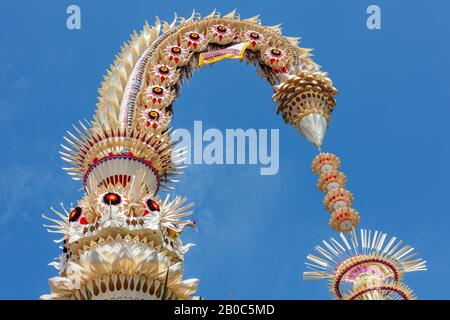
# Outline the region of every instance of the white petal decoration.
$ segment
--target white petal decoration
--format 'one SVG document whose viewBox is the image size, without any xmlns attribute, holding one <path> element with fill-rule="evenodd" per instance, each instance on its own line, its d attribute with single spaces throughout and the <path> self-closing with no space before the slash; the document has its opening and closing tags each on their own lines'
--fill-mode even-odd
<svg viewBox="0 0 450 320">
<path fill-rule="evenodd" d="M 298 129 L 306 138 L 309 141 L 318 147 L 320 147 L 322 143 L 327 127 L 327 123 L 326 119 L 322 116 L 318 114 L 309 114 L 302 119 L 298 125 Z"/>
</svg>

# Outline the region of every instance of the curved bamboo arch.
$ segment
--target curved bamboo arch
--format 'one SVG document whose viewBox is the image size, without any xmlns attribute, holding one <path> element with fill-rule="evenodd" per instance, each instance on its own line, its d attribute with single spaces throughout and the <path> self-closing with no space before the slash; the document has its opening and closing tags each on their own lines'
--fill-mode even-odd
<svg viewBox="0 0 450 320">
<path fill-rule="evenodd" d="M 135 66 L 124 91 L 130 95 L 125 94 L 121 104 L 121 113 L 120 120 L 125 119 L 127 128 L 131 128 L 133 119 L 133 109 L 136 108 L 136 99 L 142 87 L 142 83 L 145 76 L 141 69 L 146 70 L 149 64 L 154 63 L 156 54 L 172 43 L 176 42 L 180 43 L 180 34 L 191 31 L 199 31 L 204 32 L 210 25 L 223 25 L 231 29 L 240 29 L 240 33 L 250 30 L 256 30 L 264 34 L 270 35 L 276 42 L 280 43 L 288 49 L 291 68 L 300 66 L 300 58 L 299 54 L 301 50 L 296 43 L 298 38 L 286 38 L 281 35 L 281 31 L 278 26 L 272 27 L 264 27 L 259 24 L 257 18 L 253 18 L 245 20 L 237 20 L 235 16 L 221 17 L 207 17 L 202 20 L 198 20 L 194 17 L 171 28 L 160 36 L 154 43 L 149 46 L 141 56 Z M 183 68 L 194 70 L 198 68 L 198 62 L 194 54 Z M 271 77 L 268 72 L 265 74 L 268 81 L 273 85 L 276 83 L 276 76 L 271 75 Z M 252 58 L 247 55 L 246 59 L 250 61 L 255 59 L 254 63 L 263 64 L 260 57 Z M 215 44 L 210 42 L 204 51 L 208 51 Z M 312 61 L 308 59 L 305 50 L 302 60 Z M 176 24 L 177 18 L 171 25 L 175 22 Z M 125 125 L 125 123 L 120 124 Z"/>
<path fill-rule="evenodd" d="M 222 17 L 215 11 L 202 19 L 195 11 L 189 19 L 180 18 L 176 16 L 172 23 L 162 22 L 157 18 L 155 25 L 151 27 L 146 23 L 140 35 L 134 32 L 129 42 L 123 46 L 121 52 L 116 58 L 99 90 L 100 96 L 94 123 L 107 127 L 131 130 L 136 119 L 135 115 L 139 97 L 142 93 L 146 74 L 150 66 L 163 61 L 173 66 L 164 55 L 164 49 L 168 46 L 176 44 L 186 48 L 186 43 L 182 38 L 185 33 L 191 31 L 199 32 L 207 43 L 201 52 L 219 48 L 242 41 L 249 41 L 246 32 L 251 31 L 258 32 L 263 39 L 260 43 L 251 50 L 246 50 L 245 60 L 258 65 L 258 73 L 272 85 L 276 85 L 282 82 L 283 76 L 297 73 L 301 70 L 308 70 L 313 73 L 319 71 L 319 67 L 311 58 L 310 50 L 298 46 L 299 38 L 283 37 L 280 26 L 263 26 L 257 16 L 247 19 L 241 19 L 234 11 Z M 200 50 L 187 50 L 190 54 L 185 56 L 184 64 L 175 63 L 177 71 L 180 75 L 178 82 L 169 85 L 168 89 L 174 89 L 175 95 L 164 104 L 158 107 L 165 109 L 168 114 L 172 114 L 172 104 L 178 94 L 182 79 L 190 76 L 193 71 L 198 68 L 198 57 Z M 264 60 L 266 50 L 271 47 L 275 47 L 281 50 L 284 56 L 281 63 L 276 63 L 283 71 L 278 70 Z M 223 25 L 233 33 L 233 38 L 228 41 L 220 41 L 211 36 L 210 28 L 215 25 Z M 323 73 L 322 78 L 327 78 Z"/>
<path fill-rule="evenodd" d="M 213 62 L 229 57 L 240 58 L 256 65 L 258 73 L 272 85 L 274 90 L 273 100 L 278 103 L 278 111 L 286 122 L 292 124 L 310 141 L 319 147 L 327 128 L 330 115 L 335 105 L 334 95 L 338 94 L 329 78 L 311 58 L 310 49 L 298 47 L 298 38 L 283 37 L 280 26 L 262 26 L 258 16 L 242 20 L 234 11 L 222 17 L 215 11 L 203 19 L 195 11 L 189 19 L 177 17 L 170 24 L 157 18 L 154 27 L 146 23 L 140 34 L 134 31 L 129 42 L 125 44 L 107 73 L 99 91 L 100 95 L 93 121 L 86 124 L 80 123 L 82 130 L 76 128 L 79 138 L 69 132 L 70 139 L 64 138 L 74 150 L 64 146 L 63 159 L 76 166 L 66 169 L 75 179 L 84 181 L 86 190 L 96 188 L 108 178 L 107 174 L 96 173 L 116 170 L 109 161 L 114 156 L 117 161 L 142 159 L 139 170 L 146 170 L 145 165 L 155 173 L 155 179 L 146 179 L 147 191 L 156 191 L 167 182 L 173 182 L 169 177 L 179 173 L 179 158 L 173 159 L 172 147 L 174 143 L 170 141 L 169 127 L 173 111 L 172 106 L 179 93 L 183 79 L 187 78 L 207 60 L 207 55 L 213 56 Z M 100 171 L 97 167 L 108 166 Z"/>
</svg>

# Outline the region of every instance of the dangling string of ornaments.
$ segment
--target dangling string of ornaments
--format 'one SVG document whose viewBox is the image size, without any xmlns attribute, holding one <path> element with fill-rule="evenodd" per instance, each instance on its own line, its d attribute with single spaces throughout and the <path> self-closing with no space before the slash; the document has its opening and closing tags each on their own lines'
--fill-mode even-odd
<svg viewBox="0 0 450 320">
<path fill-rule="evenodd" d="M 329 225 L 338 232 L 348 232 L 357 227 L 360 220 L 360 216 L 358 212 L 351 207 L 353 202 L 353 194 L 345 188 L 345 186 L 347 179 L 344 173 L 340 171 L 340 158 L 334 154 L 328 153 L 321 153 L 316 156 L 312 162 L 312 169 L 315 174 L 319 176 L 317 187 L 326 194 L 323 203 L 325 207 L 331 214 Z"/>
<path fill-rule="evenodd" d="M 320 245 L 315 246 L 316 255 L 311 254 L 307 256 L 307 267 L 309 271 L 304 272 L 304 280 L 311 280 L 330 279 L 330 290 L 335 299 L 346 300 L 411 300 L 417 298 L 410 288 L 403 283 L 403 275 L 408 272 L 426 270 L 426 261 L 420 258 L 412 259 L 416 255 L 411 246 L 407 245 L 402 246 L 402 240 L 395 243 L 398 238 L 394 237 L 387 241 L 387 235 L 381 232 L 361 229 L 359 238 L 356 229 L 360 220 L 360 214 L 352 208 L 353 196 L 346 188 L 347 177 L 340 170 L 341 161 L 337 155 L 330 153 L 320 153 L 312 160 L 312 170 L 319 178 L 317 184 L 318 189 L 325 193 L 323 204 L 331 214 L 329 224 L 335 231 L 339 232 L 340 242 L 331 237 L 330 241 L 321 241 L 325 248 Z"/>
</svg>

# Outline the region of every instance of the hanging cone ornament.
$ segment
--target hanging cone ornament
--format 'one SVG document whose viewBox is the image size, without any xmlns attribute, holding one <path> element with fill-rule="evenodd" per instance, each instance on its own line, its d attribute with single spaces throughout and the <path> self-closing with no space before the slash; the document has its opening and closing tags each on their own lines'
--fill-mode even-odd
<svg viewBox="0 0 450 320">
<path fill-rule="evenodd" d="M 272 99 L 278 103 L 278 112 L 281 112 L 285 121 L 291 124 L 299 130 L 306 138 L 309 141 L 320 148 L 327 128 L 330 116 L 336 103 L 335 102 L 334 96 L 338 94 L 327 74 L 319 71 L 313 68 L 304 68 L 282 76 L 280 84 L 274 87 L 275 93 Z"/>
<path fill-rule="evenodd" d="M 326 119 L 322 116 L 318 114 L 311 113 L 303 118 L 299 123 L 298 128 L 300 132 L 308 141 L 312 143 L 319 148 L 322 144 L 325 133 L 327 129 L 327 123 Z"/>
</svg>

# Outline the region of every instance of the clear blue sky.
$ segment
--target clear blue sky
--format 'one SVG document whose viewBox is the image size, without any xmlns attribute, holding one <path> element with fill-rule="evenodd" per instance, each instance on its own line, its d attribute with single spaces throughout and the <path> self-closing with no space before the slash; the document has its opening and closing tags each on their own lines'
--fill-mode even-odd
<svg viewBox="0 0 450 320">
<path fill-rule="evenodd" d="M 60 202 L 70 204 L 81 197 L 80 185 L 69 178 L 60 168 L 64 165 L 57 155 L 65 130 L 78 120 L 92 117 L 101 79 L 123 42 L 127 40 L 132 29 L 140 29 L 147 18 L 151 23 L 156 15 L 164 19 L 172 19 L 173 12 L 188 16 L 194 7 L 204 15 L 216 8 L 223 14 L 237 7 L 242 18 L 260 14 L 264 24 L 272 25 L 282 23 L 285 36 L 302 36 L 302 46 L 314 48 L 315 59 L 330 74 L 341 94 L 324 145 L 324 150 L 337 153 L 341 157 L 343 170 L 349 178 L 348 187 L 356 197 L 354 206 L 362 215 L 361 226 L 385 231 L 411 243 L 428 262 L 429 272 L 407 274 L 407 282 L 421 299 L 450 298 L 450 253 L 449 249 L 450 149 L 449 137 L 450 101 L 449 59 L 450 1 L 300 1 L 120 1 L 19 1 L 3 0 L 0 4 L 0 178 L 0 241 L 1 263 L 0 298 L 35 299 L 48 291 L 47 278 L 57 273 L 46 265 L 60 252 L 45 229 L 41 215 Z M 322 206 L 323 194 L 316 189 L 316 178 L 310 170 L 310 163 L 317 151 L 276 114 L 270 86 L 256 76 L 254 68 L 235 61 L 227 61 L 199 71 L 183 89 L 183 95 L 176 101 L 174 127 L 191 128 L 194 120 L 202 120 L 204 128 L 280 128 L 280 172 L 274 176 L 260 176 L 257 166 L 190 166 L 178 185 L 175 194 L 187 195 L 195 204 L 195 218 L 199 223 L 200 232 L 186 231 L 183 238 L 198 243 L 186 256 L 186 276 L 200 278 L 199 294 L 208 299 L 229 297 L 229 290 L 233 289 L 232 298 L 295 299 L 329 299 L 325 282 L 306 282 L 302 280 L 305 257 L 320 240 L 336 235 L 327 225 L 329 215 Z M 79 4 L 82 11 L 82 31 L 68 31 L 65 26 L 67 5 Z M 371 31 L 366 28 L 366 7 L 372 3 L 380 5 L 382 12 L 382 30 Z"/>
</svg>

